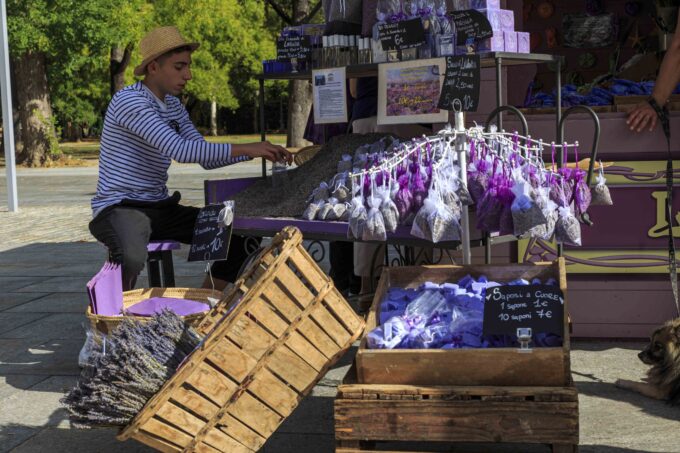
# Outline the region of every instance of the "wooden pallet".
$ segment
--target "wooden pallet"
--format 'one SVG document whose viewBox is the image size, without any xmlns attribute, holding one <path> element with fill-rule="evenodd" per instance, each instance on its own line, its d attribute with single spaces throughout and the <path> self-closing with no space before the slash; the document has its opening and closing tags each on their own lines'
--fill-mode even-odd
<svg viewBox="0 0 680 453">
<path fill-rule="evenodd" d="M 571 385 L 569 329 L 568 322 L 565 261 L 561 258 L 554 263 L 497 265 L 442 266 L 423 266 L 391 268 L 384 269 L 366 324 L 366 334 L 378 325 L 380 305 L 389 287 L 414 288 L 427 281 L 438 283 L 455 282 L 469 274 L 476 278 L 484 274 L 491 280 L 507 282 L 520 278 L 528 279 L 539 278 L 544 281 L 548 278 L 556 279 L 565 296 L 564 310 L 563 345 L 558 347 L 535 348 L 529 355 L 514 348 L 465 349 L 417 349 L 368 349 L 366 337 L 362 339 L 356 358 L 358 382 L 366 384 L 447 385 L 479 385 L 512 386 L 524 385 L 558 387 Z"/>
<path fill-rule="evenodd" d="M 119 435 L 120 440 L 134 438 L 161 451 L 183 451 L 243 453 L 257 451 L 332 365 L 341 357 L 362 332 L 364 324 L 334 287 L 331 281 L 317 266 L 302 246 L 302 236 L 296 228 L 286 228 L 250 268 L 227 298 L 219 303 L 199 326 L 199 330 L 206 335 L 202 344 L 187 361 Z"/>
<path fill-rule="evenodd" d="M 376 450 L 376 442 L 387 441 L 396 443 L 411 442 L 494 442 L 550 444 L 554 453 L 578 452 L 579 435 L 578 396 L 575 386 L 557 387 L 442 386 L 427 386 L 358 384 L 353 369 L 339 388 L 335 403 L 335 417 L 336 453 L 345 453 Z"/>
</svg>

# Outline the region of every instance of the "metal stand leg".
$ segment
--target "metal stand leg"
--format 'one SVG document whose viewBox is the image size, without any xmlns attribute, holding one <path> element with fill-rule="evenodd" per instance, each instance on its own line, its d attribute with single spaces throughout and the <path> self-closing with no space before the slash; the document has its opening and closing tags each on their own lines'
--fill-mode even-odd
<svg viewBox="0 0 680 453">
<path fill-rule="evenodd" d="M 488 232 L 484 232 L 483 239 L 484 246 L 485 250 L 485 264 L 491 264 L 492 254 L 490 237 L 490 233 Z"/>
<path fill-rule="evenodd" d="M 463 260 L 463 264 L 467 265 L 471 264 L 470 233 L 469 220 L 469 211 L 465 206 L 461 213 L 461 223 Z M 456 150 L 461 173 L 460 178 L 463 185 L 467 188 L 467 175 L 466 152 L 466 141 L 464 136 L 462 135 L 456 137 Z M 455 112 L 455 130 L 461 132 L 465 130 L 465 116 L 463 112 Z"/>
<path fill-rule="evenodd" d="M 496 70 L 496 95 L 497 107 L 503 106 L 502 89 L 502 58 L 495 58 Z M 503 117 L 502 112 L 499 112 L 498 117 L 497 123 L 499 131 L 503 130 Z"/>
<path fill-rule="evenodd" d="M 264 90 L 265 86 L 264 79 L 260 79 L 259 84 L 259 105 L 260 127 L 261 141 L 266 141 L 265 120 L 265 97 Z M 261 160 L 262 170 L 262 177 L 266 179 L 266 161 L 263 157 Z"/>
<path fill-rule="evenodd" d="M 562 61 L 559 57 L 556 64 L 556 122 L 557 126 L 556 135 L 558 144 L 562 144 L 563 140 L 560 127 L 561 123 L 562 103 L 561 88 L 561 69 Z M 558 169 L 562 167 L 564 149 L 560 146 L 558 149 L 558 160 L 557 165 Z M 563 244 L 559 243 L 557 245 L 557 253 L 558 257 L 563 257 Z"/>
<path fill-rule="evenodd" d="M 163 287 L 169 288 L 170 287 L 175 287 L 174 268 L 172 252 L 173 251 L 167 250 L 161 252 L 161 260 L 160 262 L 162 270 Z"/>
<path fill-rule="evenodd" d="M 149 287 L 162 287 L 161 275 L 160 268 L 160 261 L 157 252 L 153 252 L 148 254 L 147 261 L 146 263 L 147 267 L 148 283 Z"/>
</svg>

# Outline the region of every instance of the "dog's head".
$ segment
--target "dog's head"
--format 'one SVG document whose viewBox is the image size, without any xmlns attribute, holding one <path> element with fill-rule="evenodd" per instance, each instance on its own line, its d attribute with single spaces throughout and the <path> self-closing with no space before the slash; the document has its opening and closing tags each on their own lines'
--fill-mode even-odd
<svg viewBox="0 0 680 453">
<path fill-rule="evenodd" d="M 648 365 L 659 365 L 670 360 L 676 360 L 680 355 L 680 318 L 668 322 L 655 331 L 651 338 L 650 342 L 638 356 L 642 362 Z"/>
</svg>

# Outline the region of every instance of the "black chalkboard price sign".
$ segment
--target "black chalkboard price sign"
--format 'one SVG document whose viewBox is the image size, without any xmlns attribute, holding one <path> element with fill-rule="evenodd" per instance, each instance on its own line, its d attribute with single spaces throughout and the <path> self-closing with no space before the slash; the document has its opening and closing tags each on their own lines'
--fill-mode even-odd
<svg viewBox="0 0 680 453">
<path fill-rule="evenodd" d="M 438 105 L 439 109 L 469 112 L 475 112 L 478 108 L 480 93 L 481 71 L 481 60 L 479 55 L 446 56 L 446 71 Z"/>
<path fill-rule="evenodd" d="M 411 20 L 382 24 L 378 25 L 379 36 L 383 50 L 387 51 L 402 50 L 417 47 L 425 43 L 425 35 L 423 26 L 420 19 L 411 19 Z"/>
<path fill-rule="evenodd" d="M 551 333 L 563 335 L 564 300 L 562 291 L 557 286 L 541 285 L 514 285 L 512 286 L 501 286 L 487 289 L 486 294 L 484 312 L 483 331 L 484 335 L 516 335 L 518 328 L 532 328 L 533 333 Z"/>
<path fill-rule="evenodd" d="M 231 236 L 232 225 L 225 227 L 223 223 L 218 222 L 219 213 L 225 206 L 221 204 L 207 206 L 201 209 L 196 219 L 188 261 L 207 261 L 226 260 Z"/>
<path fill-rule="evenodd" d="M 311 54 L 311 42 L 309 36 L 291 36 L 277 41 L 277 60 L 289 60 L 292 58 L 305 59 Z"/>
<path fill-rule="evenodd" d="M 485 15 L 476 10 L 461 10 L 448 13 L 455 25 L 457 40 L 457 45 L 465 45 L 480 40 L 492 37 L 493 33 L 492 27 L 489 21 Z"/>
</svg>

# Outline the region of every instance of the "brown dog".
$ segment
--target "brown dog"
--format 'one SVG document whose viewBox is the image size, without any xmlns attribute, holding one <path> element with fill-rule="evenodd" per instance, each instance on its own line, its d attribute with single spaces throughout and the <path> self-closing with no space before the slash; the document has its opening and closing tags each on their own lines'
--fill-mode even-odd
<svg viewBox="0 0 680 453">
<path fill-rule="evenodd" d="M 671 404 L 680 404 L 680 317 L 668 322 L 653 333 L 650 343 L 637 355 L 643 363 L 651 366 L 644 383 L 626 380 L 616 380 L 616 386 L 635 391 L 649 397 L 662 400 L 666 400 Z"/>
</svg>

